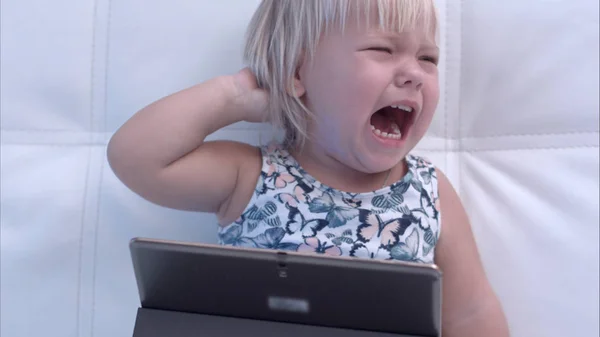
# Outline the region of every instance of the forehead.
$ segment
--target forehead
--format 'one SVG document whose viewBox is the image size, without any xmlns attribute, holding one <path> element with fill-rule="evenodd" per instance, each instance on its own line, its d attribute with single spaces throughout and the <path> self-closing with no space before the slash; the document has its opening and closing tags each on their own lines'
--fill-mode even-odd
<svg viewBox="0 0 600 337">
<path fill-rule="evenodd" d="M 378 33 L 397 36 L 406 32 L 415 32 L 434 43 L 437 41 L 438 25 L 436 12 L 433 0 L 330 0 L 329 12 L 325 16 L 329 28 L 339 29 L 344 32 L 363 33 L 371 34 Z"/>
</svg>

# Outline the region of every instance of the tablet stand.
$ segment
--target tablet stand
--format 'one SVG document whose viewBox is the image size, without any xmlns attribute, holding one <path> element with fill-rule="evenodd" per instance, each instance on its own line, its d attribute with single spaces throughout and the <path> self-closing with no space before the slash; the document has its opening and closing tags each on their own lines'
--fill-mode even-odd
<svg viewBox="0 0 600 337">
<path fill-rule="evenodd" d="M 137 314 L 133 337 L 266 337 L 304 337 L 308 336 L 313 337 L 421 337 L 414 336 L 331 328 L 287 323 L 265 321 L 215 316 L 139 308 Z"/>
</svg>

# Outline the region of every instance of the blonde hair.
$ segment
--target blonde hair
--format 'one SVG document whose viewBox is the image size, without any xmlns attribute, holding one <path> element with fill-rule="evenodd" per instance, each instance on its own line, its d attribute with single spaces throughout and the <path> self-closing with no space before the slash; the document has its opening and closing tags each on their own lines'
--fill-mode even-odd
<svg viewBox="0 0 600 337">
<path fill-rule="evenodd" d="M 347 21 L 353 12 L 357 23 L 369 25 L 370 11 L 375 9 L 381 30 L 401 32 L 425 27 L 430 28 L 437 41 L 438 27 L 434 0 L 263 0 L 251 19 L 247 32 L 244 50 L 244 60 L 256 77 L 259 86 L 269 92 L 268 118 L 271 125 L 281 128 L 285 131 L 284 145 L 289 146 L 302 146 L 308 137 L 307 131 L 308 123 L 311 113 L 296 94 L 294 84 L 295 75 L 302 61 L 311 61 L 320 37 L 331 29 L 337 28 L 343 31 Z"/>
</svg>

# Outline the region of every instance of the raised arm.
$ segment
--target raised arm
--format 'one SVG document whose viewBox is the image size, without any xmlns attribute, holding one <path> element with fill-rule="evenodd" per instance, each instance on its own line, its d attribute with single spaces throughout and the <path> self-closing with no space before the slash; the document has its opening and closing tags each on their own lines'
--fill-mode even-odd
<svg viewBox="0 0 600 337">
<path fill-rule="evenodd" d="M 231 200 L 238 194 L 250 194 L 246 191 L 255 183 L 260 171 L 260 158 L 258 149 L 246 144 L 229 141 L 205 142 L 205 137 L 226 126 L 239 121 L 259 122 L 263 118 L 266 102 L 266 94 L 257 88 L 255 78 L 245 69 L 236 75 L 218 77 L 158 100 L 138 112 L 115 133 L 108 144 L 107 155 L 110 166 L 118 178 L 133 191 L 153 203 L 172 208 L 216 213 L 226 218 Z"/>
</svg>

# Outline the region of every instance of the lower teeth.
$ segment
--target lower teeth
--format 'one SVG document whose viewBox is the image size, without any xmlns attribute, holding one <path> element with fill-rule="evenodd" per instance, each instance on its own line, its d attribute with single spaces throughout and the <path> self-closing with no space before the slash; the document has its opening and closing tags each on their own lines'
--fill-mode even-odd
<svg viewBox="0 0 600 337">
<path fill-rule="evenodd" d="M 386 138 L 395 139 L 400 139 L 402 135 L 400 130 L 398 126 L 394 123 L 393 122 L 392 127 L 393 133 L 382 132 L 381 130 L 377 129 L 372 125 L 371 124 L 371 128 L 376 135 L 379 136 Z"/>
</svg>

